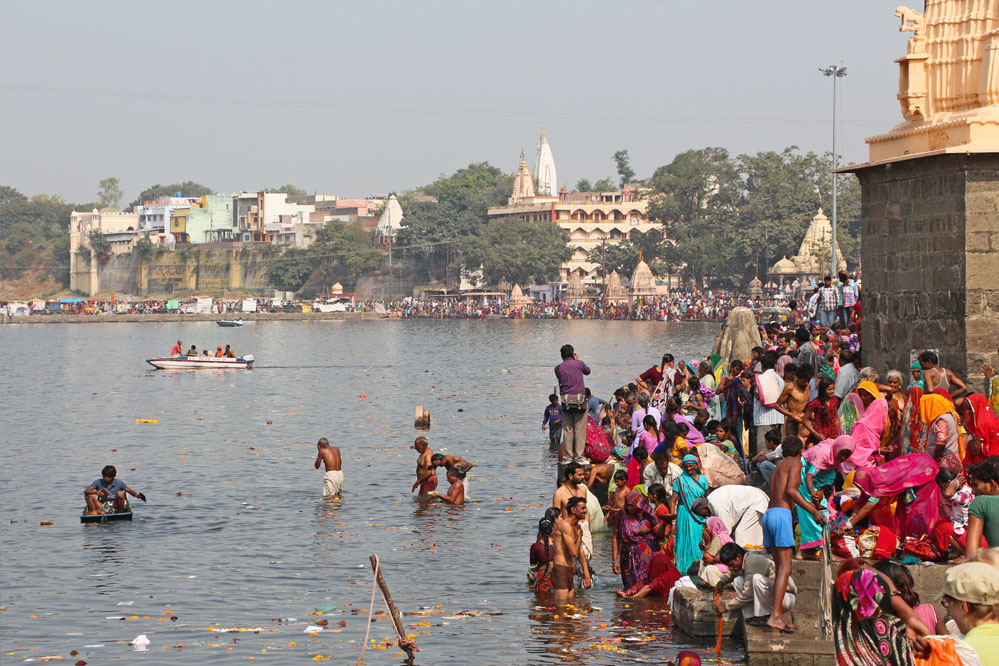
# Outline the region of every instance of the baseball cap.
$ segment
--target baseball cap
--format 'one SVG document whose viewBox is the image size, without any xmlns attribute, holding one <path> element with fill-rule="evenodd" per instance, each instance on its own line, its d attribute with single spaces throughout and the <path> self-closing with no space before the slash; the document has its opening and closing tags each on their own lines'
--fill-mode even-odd
<svg viewBox="0 0 999 666">
<path fill-rule="evenodd" d="M 964 602 L 984 605 L 999 605 L 999 570 L 988 564 L 977 562 L 969 562 L 953 566 L 946 572 L 942 592 L 934 599 L 938 601 L 945 595 Z"/>
</svg>

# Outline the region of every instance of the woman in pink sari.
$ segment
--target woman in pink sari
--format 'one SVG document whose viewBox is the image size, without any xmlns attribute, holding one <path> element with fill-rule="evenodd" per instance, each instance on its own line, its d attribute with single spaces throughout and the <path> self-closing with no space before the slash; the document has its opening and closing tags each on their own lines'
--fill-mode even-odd
<svg viewBox="0 0 999 666">
<path fill-rule="evenodd" d="M 935 480 L 939 467 L 936 461 L 924 454 L 915 453 L 899 457 L 878 467 L 867 467 L 856 470 L 852 481 L 864 493 L 847 525 L 851 527 L 869 515 L 872 523 L 892 530 L 900 540 L 910 536 L 917 538 L 932 534 L 939 515 L 940 492 Z M 914 495 L 909 501 L 905 500 L 911 489 Z M 896 508 L 893 516 L 890 506 L 894 500 Z M 869 502 L 870 497 L 880 499 L 877 503 Z"/>
<path fill-rule="evenodd" d="M 874 382 L 866 381 L 859 384 L 856 391 L 866 406 L 863 416 L 857 422 L 850 433 L 856 446 L 854 452 L 847 461 L 840 466 L 840 471 L 845 474 L 854 469 L 865 467 L 875 464 L 880 458 L 881 439 L 888 422 L 888 406 L 887 401 L 880 393 Z"/>
</svg>

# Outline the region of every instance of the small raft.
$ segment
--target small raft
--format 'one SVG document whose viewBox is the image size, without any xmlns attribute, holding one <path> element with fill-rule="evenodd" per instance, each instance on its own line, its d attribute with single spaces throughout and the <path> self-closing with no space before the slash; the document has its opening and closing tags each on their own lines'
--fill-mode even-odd
<svg viewBox="0 0 999 666">
<path fill-rule="evenodd" d="M 181 356 L 147 359 L 146 362 L 158 369 L 250 369 L 254 361 L 254 357 L 250 354 L 243 357 L 234 358 L 203 356 Z"/>
<path fill-rule="evenodd" d="M 101 523 L 128 520 L 126 521 L 131 521 L 133 517 L 132 511 L 128 509 L 128 511 L 120 513 L 89 515 L 85 513 L 81 513 L 80 518 L 81 523 Z"/>
</svg>

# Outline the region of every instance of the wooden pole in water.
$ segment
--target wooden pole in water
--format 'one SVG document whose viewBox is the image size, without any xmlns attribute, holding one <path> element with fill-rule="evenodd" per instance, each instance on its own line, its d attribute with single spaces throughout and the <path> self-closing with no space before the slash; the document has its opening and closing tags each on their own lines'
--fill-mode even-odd
<svg viewBox="0 0 999 666">
<path fill-rule="evenodd" d="M 374 574 L 384 600 L 389 609 L 392 620 L 396 630 L 400 649 L 406 652 L 411 660 L 414 656 L 414 652 L 419 651 L 414 642 L 406 637 L 400 613 L 393 601 L 386 583 L 382 575 L 377 555 L 371 555 L 370 560 Z"/>
</svg>

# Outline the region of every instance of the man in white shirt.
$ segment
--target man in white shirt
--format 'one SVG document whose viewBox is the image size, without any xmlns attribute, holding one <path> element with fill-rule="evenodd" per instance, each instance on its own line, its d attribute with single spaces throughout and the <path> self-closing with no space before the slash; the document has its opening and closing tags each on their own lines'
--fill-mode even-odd
<svg viewBox="0 0 999 666">
<path fill-rule="evenodd" d="M 716 516 L 722 520 L 736 544 L 744 548 L 761 546 L 763 542 L 763 531 L 761 520 L 769 505 L 769 498 L 766 492 L 755 487 L 743 485 L 727 485 L 714 490 L 708 496 L 696 499 L 691 506 L 692 512 L 703 517 Z"/>
<path fill-rule="evenodd" d="M 665 457 L 660 460 L 646 466 L 643 472 L 643 483 L 647 489 L 654 483 L 659 483 L 664 486 L 668 495 L 672 495 L 674 482 L 682 473 L 681 467 L 671 462 Z"/>
<path fill-rule="evenodd" d="M 766 351 L 762 356 L 761 360 L 762 372 L 756 383 L 753 407 L 753 422 L 756 427 L 756 436 L 751 445 L 750 455 L 754 456 L 765 448 L 765 436 L 768 431 L 784 425 L 784 416 L 776 409 L 775 405 L 783 386 L 783 381 L 775 371 L 777 356 L 774 351 Z M 759 386 L 766 386 L 781 387 L 776 389 L 776 395 L 770 396 L 760 396 Z M 772 405 L 768 407 L 762 402 L 761 398 L 768 403 L 772 401 Z"/>
</svg>

